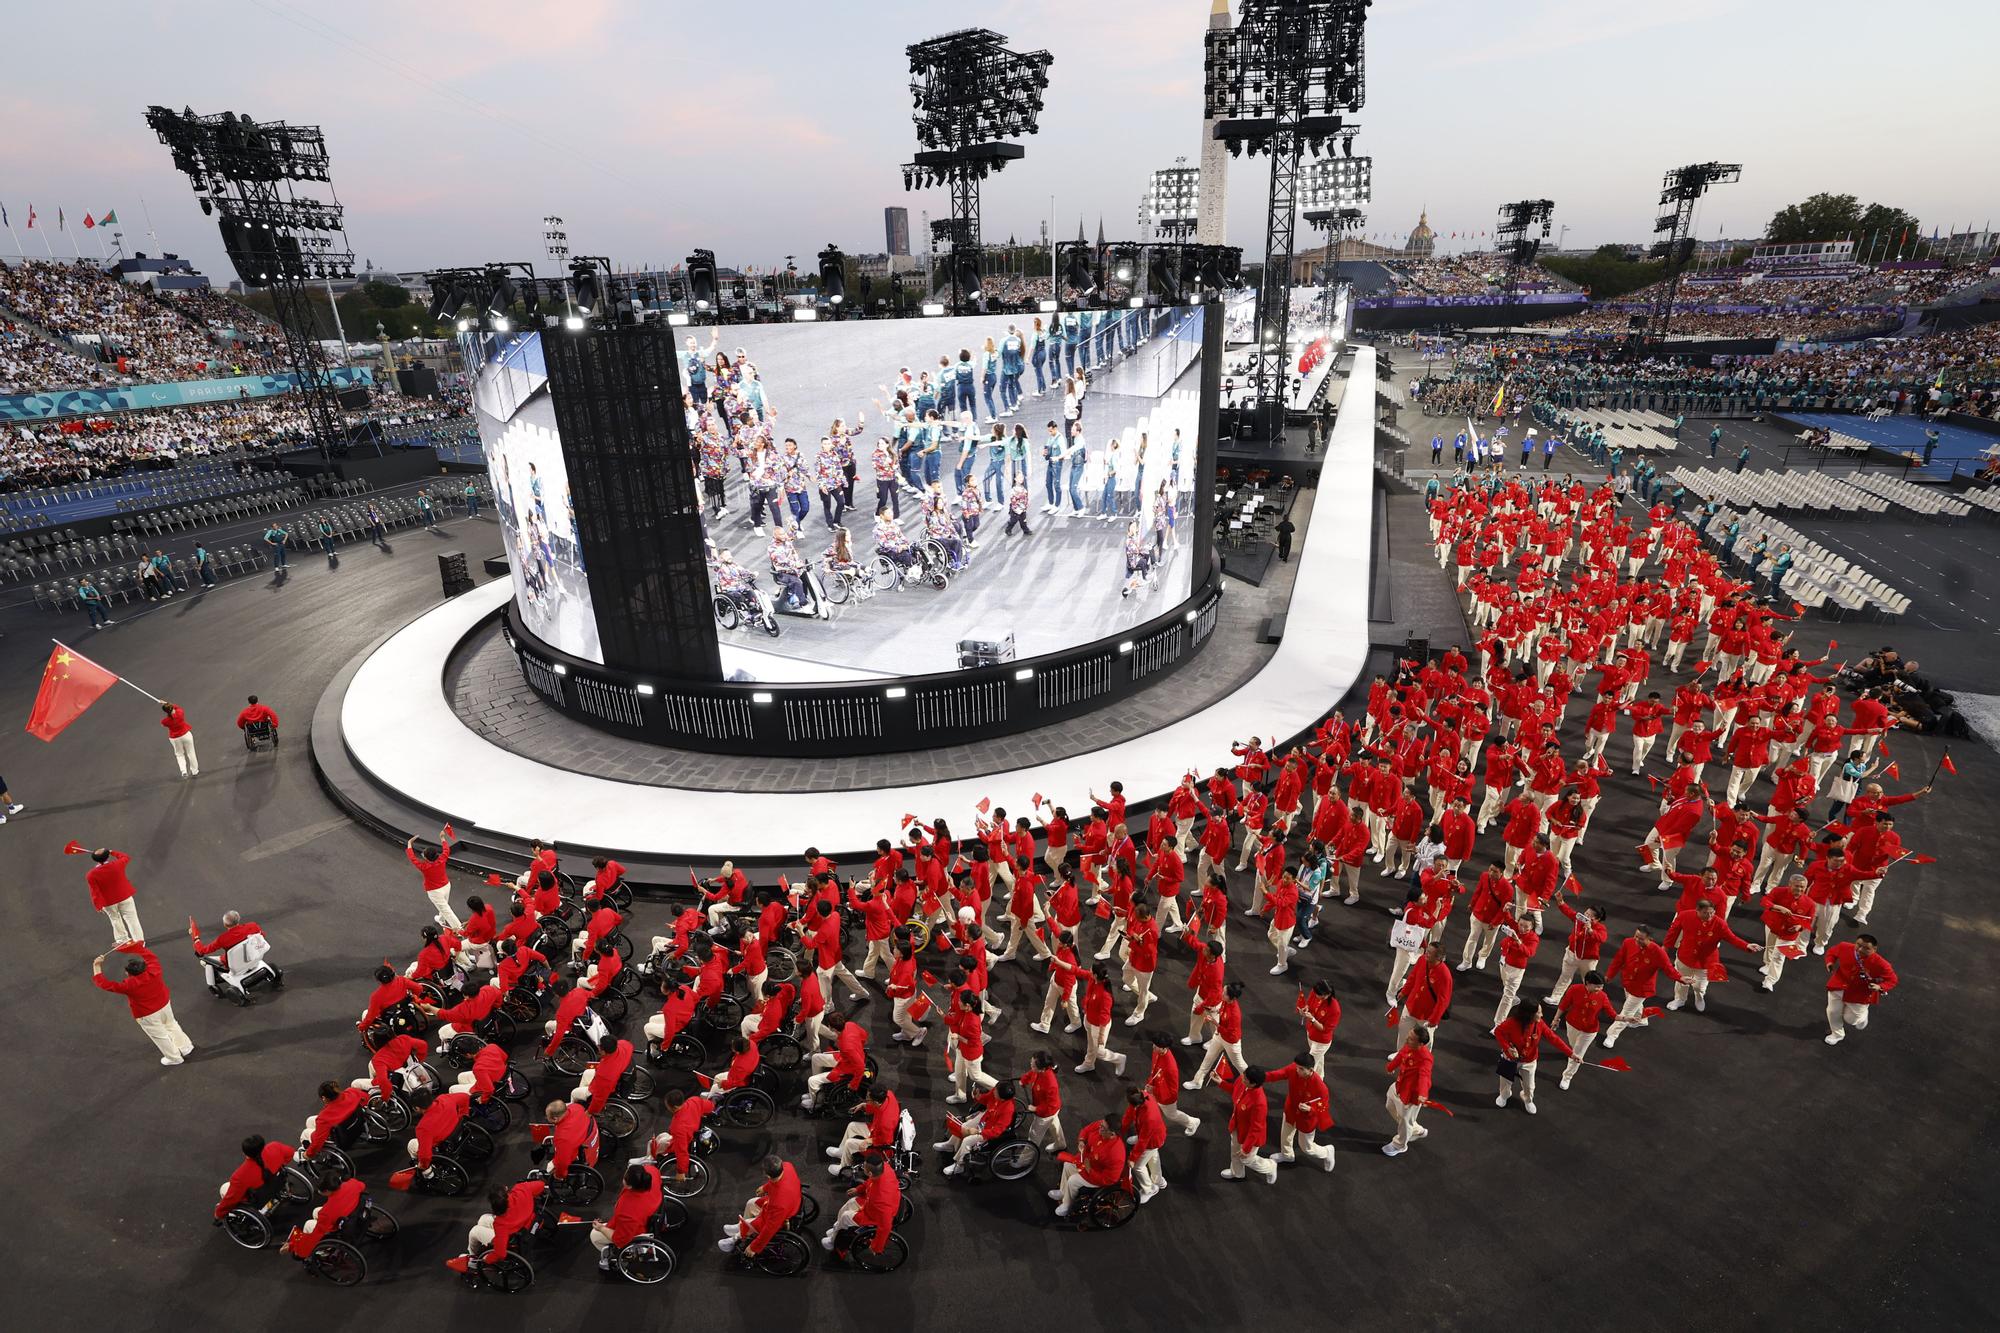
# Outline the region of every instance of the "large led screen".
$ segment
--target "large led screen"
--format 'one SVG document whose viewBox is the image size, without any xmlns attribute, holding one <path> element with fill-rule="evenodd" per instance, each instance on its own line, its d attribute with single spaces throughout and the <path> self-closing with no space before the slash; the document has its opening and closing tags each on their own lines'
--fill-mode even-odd
<svg viewBox="0 0 2000 1333">
<path fill-rule="evenodd" d="M 495 498 L 517 604 L 526 627 L 544 642 L 575 657 L 602 663 L 603 653 L 574 518 L 569 483 L 549 389 L 539 333 L 515 334 L 464 334 L 461 339 L 473 375 L 473 406 Z"/>
<path fill-rule="evenodd" d="M 951 670 L 965 664 L 960 646 L 985 643 L 1023 659 L 1110 636 L 1157 616 L 1190 596 L 1195 565 L 1194 516 L 1205 310 L 1188 308 L 755 325 L 681 329 L 681 375 L 706 527 L 725 673 L 740 680 L 813 681 L 892 677 Z"/>
</svg>

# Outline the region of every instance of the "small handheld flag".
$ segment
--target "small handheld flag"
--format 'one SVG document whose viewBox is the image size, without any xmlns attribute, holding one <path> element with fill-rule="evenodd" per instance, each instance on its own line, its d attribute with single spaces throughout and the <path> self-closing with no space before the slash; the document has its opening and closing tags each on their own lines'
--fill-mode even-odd
<svg viewBox="0 0 2000 1333">
<path fill-rule="evenodd" d="M 1621 1057 L 1611 1057 L 1595 1063 L 1600 1067 L 1617 1072 L 1630 1072 L 1631 1067 L 1627 1061 Z"/>
<path fill-rule="evenodd" d="M 90 850 L 81 843 L 75 840 L 69 840 L 62 849 L 64 855 L 74 855 L 86 853 Z"/>
<path fill-rule="evenodd" d="M 989 797 L 982 797 L 975 807 L 981 816 L 987 815 L 990 811 L 992 802 Z"/>
<path fill-rule="evenodd" d="M 1947 747 L 1942 756 L 1939 767 L 1944 771 L 1956 776 L 1958 772 Z"/>
</svg>

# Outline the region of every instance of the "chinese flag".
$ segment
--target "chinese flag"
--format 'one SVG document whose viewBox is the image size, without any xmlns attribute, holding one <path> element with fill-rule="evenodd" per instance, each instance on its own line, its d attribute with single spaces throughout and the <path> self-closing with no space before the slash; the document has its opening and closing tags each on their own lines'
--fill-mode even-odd
<svg viewBox="0 0 2000 1333">
<path fill-rule="evenodd" d="M 1621 1057 L 1611 1057 L 1598 1062 L 1599 1067 L 1616 1072 L 1629 1072 L 1631 1068 L 1628 1062 Z"/>
<path fill-rule="evenodd" d="M 1940 766 L 1943 770 L 1956 776 L 1958 772 L 1947 750 L 1943 755 L 1941 759 Z"/>
<path fill-rule="evenodd" d="M 1927 865 L 1936 863 L 1937 858 L 1926 854 L 1918 853 L 1911 857 L 1914 864 L 1923 865 Z"/>
<path fill-rule="evenodd" d="M 51 741 L 116 683 L 121 678 L 58 643 L 51 652 L 26 730 L 43 741 Z"/>
<path fill-rule="evenodd" d="M 907 1014 L 913 1021 L 922 1022 L 931 1010 L 932 1006 L 932 1000 L 927 992 L 919 991 L 911 1000 L 907 1008 Z"/>
<path fill-rule="evenodd" d="M 1884 776 L 1892 780 L 1899 779 L 1900 775 L 1899 764 L 1893 760 L 1884 771 Z"/>
</svg>

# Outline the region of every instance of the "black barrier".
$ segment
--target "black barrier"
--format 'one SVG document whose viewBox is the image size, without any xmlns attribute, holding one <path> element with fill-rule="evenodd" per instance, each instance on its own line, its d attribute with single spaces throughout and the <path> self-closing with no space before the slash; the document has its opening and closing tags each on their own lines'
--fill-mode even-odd
<svg viewBox="0 0 2000 1333">
<path fill-rule="evenodd" d="M 506 636 L 528 683 L 549 703 L 580 721 L 614 733 L 677 748 L 746 755 L 825 757 L 940 748 L 1010 735 L 1080 716 L 1139 692 L 1184 665 L 1206 644 L 1216 625 L 1224 586 L 1220 570 L 1212 557 L 1188 600 L 1123 634 L 1040 657 L 929 675 L 835 684 L 738 683 L 653 677 L 611 669 L 554 650 L 527 631 L 513 602 L 475 630 L 504 617 Z"/>
</svg>

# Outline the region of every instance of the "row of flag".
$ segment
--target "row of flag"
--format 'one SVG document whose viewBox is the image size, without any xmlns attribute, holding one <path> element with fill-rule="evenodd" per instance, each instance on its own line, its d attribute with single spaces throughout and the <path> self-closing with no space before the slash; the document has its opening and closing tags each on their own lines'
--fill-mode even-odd
<svg viewBox="0 0 2000 1333">
<path fill-rule="evenodd" d="M 86 213 L 81 222 L 82 227 L 87 230 L 103 226 L 116 225 L 118 221 L 115 209 L 106 209 L 99 217 Z M 30 230 L 35 228 L 39 215 L 31 202 L 29 203 L 25 229 Z M 11 230 L 12 224 L 4 204 L 0 204 L 0 225 Z M 59 206 L 57 230 L 67 230 L 66 211 Z"/>
</svg>

